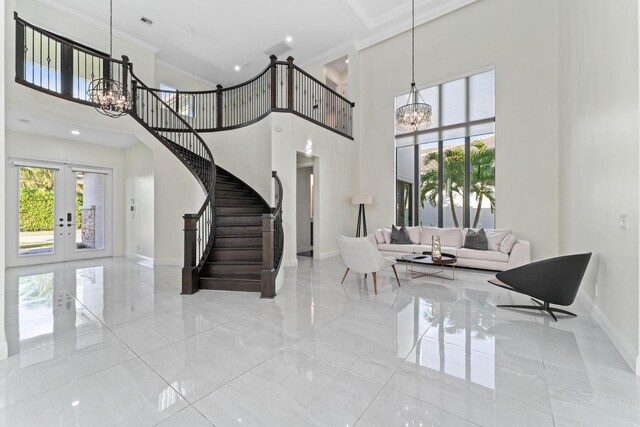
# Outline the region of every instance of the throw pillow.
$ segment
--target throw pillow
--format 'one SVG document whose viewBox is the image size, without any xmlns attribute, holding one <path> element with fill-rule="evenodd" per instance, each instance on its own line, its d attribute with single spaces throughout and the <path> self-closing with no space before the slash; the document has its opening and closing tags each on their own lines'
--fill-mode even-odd
<svg viewBox="0 0 640 427">
<path fill-rule="evenodd" d="M 386 243 L 385 240 L 384 235 L 382 231 L 382 229 L 377 229 L 375 233 L 375 237 L 378 244 L 382 244 Z"/>
<path fill-rule="evenodd" d="M 517 241 L 517 237 L 513 234 L 509 234 L 502 242 L 500 246 L 500 252 L 508 254 L 510 254 L 514 246 Z"/>
<path fill-rule="evenodd" d="M 466 235 L 464 244 L 464 248 L 471 249 L 487 251 L 488 247 L 488 243 L 487 238 L 485 231 L 481 228 L 480 230 L 476 231 L 469 229 Z"/>
<path fill-rule="evenodd" d="M 488 242 L 488 250 L 493 251 L 500 251 L 500 246 L 503 240 L 510 234 L 510 230 L 486 230 L 486 234 Z"/>
<path fill-rule="evenodd" d="M 399 229 L 392 225 L 391 234 L 391 244 L 412 244 L 407 228 L 403 226 Z"/>
<path fill-rule="evenodd" d="M 390 244 L 391 242 L 390 236 L 391 232 L 391 230 L 389 229 L 382 229 L 382 231 L 384 238 L 384 242 L 382 243 Z"/>
</svg>

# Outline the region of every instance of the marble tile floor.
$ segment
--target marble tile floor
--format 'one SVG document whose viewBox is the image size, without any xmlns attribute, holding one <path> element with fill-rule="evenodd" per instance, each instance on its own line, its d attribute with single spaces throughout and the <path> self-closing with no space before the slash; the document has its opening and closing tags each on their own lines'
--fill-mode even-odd
<svg viewBox="0 0 640 427">
<path fill-rule="evenodd" d="M 455 282 L 431 276 L 412 280 L 399 268 L 402 285 L 399 289 L 390 271 L 380 273 L 378 295 L 374 295 L 371 280 L 351 273 L 342 287 L 339 283 L 345 268 L 338 257 L 320 261 L 300 256 L 298 268 L 284 269 L 284 283 L 275 300 L 261 300 L 257 294 L 203 291 L 191 296 L 180 296 L 180 268 L 172 267 L 149 268 L 122 257 L 8 269 L 5 274 L 5 324 L 10 357 L 0 362 L 0 426 L 348 426 L 587 426 L 640 426 L 640 383 L 582 302 L 570 307 L 580 316 L 555 323 L 544 314 L 495 308 L 499 303 L 527 303 L 526 297 L 487 285 L 488 273 L 470 270 L 457 271 Z"/>
</svg>

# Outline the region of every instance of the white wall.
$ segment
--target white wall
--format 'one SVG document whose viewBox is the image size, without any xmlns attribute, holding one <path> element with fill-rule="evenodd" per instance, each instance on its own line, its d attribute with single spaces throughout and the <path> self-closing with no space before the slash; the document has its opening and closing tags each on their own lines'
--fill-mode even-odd
<svg viewBox="0 0 640 427">
<path fill-rule="evenodd" d="M 271 204 L 272 181 L 271 174 L 272 170 L 271 161 L 271 136 L 272 122 L 271 115 L 258 122 L 246 127 L 230 131 L 204 133 L 200 134 L 211 150 L 217 165 L 225 169 L 242 180 L 260 194 L 267 202 Z"/>
<path fill-rule="evenodd" d="M 124 150 L 125 164 L 125 188 L 124 197 L 125 219 L 125 253 L 129 256 L 149 259 L 154 257 L 154 171 L 153 151 L 141 143 L 128 147 Z M 133 198 L 134 212 L 130 210 Z"/>
<path fill-rule="evenodd" d="M 155 87 L 159 88 L 161 82 L 177 89 L 185 91 L 193 91 L 216 90 L 216 83 L 205 81 L 198 77 L 193 75 L 170 64 L 156 61 L 155 66 Z"/>
<path fill-rule="evenodd" d="M 594 304 L 604 326 L 630 365 L 635 369 L 639 343 L 639 276 L 638 271 L 639 249 L 638 221 L 639 209 L 639 123 L 638 116 L 639 82 L 638 2 L 634 0 L 620 0 L 613 3 L 596 0 L 573 1 L 561 0 L 560 5 L 560 120 L 559 139 L 560 175 L 560 253 L 593 252 L 593 257 L 581 289 Z M 620 214 L 629 214 L 630 226 L 628 230 L 619 229 Z"/>
<path fill-rule="evenodd" d="M 0 344 L 0 360 L 6 358 L 8 354 L 8 349 L 4 326 L 5 300 L 5 282 L 4 278 L 5 266 L 5 254 L 4 245 L 0 245 Z M 4 83 L 0 87 L 0 175 L 4 183 L 5 171 L 5 162 L 3 160 L 5 157 L 5 82 L 4 54 L 0 58 L 0 77 Z M 4 228 L 5 218 L 5 186 L 0 184 L 0 225 L 0 241 L 5 242 L 5 232 Z M 0 46 L 4 47 L 5 52 L 10 52 L 9 47 L 5 43 L 4 28 L 5 24 L 3 19 L 0 23 Z M 8 9 L 12 6 L 11 2 L 6 2 L 4 6 L 4 13 L 6 14 Z"/>
<path fill-rule="evenodd" d="M 306 155 L 317 157 L 318 167 L 314 180 L 318 216 L 314 218 L 314 258 L 323 258 L 339 254 L 335 236 L 341 234 L 352 235 L 354 230 L 357 214 L 356 210 L 350 203 L 351 196 L 356 193 L 357 166 L 358 148 L 354 142 L 302 119 L 286 113 L 272 113 L 271 118 L 273 124 L 271 157 L 273 170 L 277 171 L 283 185 L 284 194 L 283 203 L 283 217 L 285 237 L 284 266 L 297 264 L 295 249 L 296 245 L 296 205 L 295 201 L 296 187 L 297 151 Z"/>
<path fill-rule="evenodd" d="M 482 0 L 416 28 L 416 84 L 422 88 L 493 66 L 496 72 L 496 227 L 512 229 L 519 236 L 531 240 L 534 260 L 552 256 L 558 252 L 557 168 L 558 112 L 557 108 L 558 86 L 558 5 L 556 0 L 527 1 L 523 0 Z M 410 32 L 406 32 L 359 52 L 359 95 L 356 99 L 357 124 L 359 128 L 360 154 L 360 193 L 373 195 L 375 203 L 366 209 L 369 229 L 390 225 L 394 219 L 394 97 L 408 91 L 411 77 Z M 354 57 L 350 56 L 350 79 L 353 74 Z"/>
<path fill-rule="evenodd" d="M 5 131 L 6 144 L 5 151 L 6 156 L 43 160 L 107 168 L 113 168 L 113 196 L 114 204 L 113 208 L 114 218 L 113 228 L 114 232 L 113 241 L 113 250 L 114 256 L 122 256 L 124 252 L 124 239 L 122 231 L 124 227 L 124 208 L 123 204 L 124 184 L 124 150 L 120 148 L 45 137 L 38 135 Z"/>
</svg>

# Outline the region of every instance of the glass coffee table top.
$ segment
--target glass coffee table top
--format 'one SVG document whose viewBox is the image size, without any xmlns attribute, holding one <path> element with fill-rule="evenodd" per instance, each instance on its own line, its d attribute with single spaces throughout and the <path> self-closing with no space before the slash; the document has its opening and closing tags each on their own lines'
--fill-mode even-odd
<svg viewBox="0 0 640 427">
<path fill-rule="evenodd" d="M 445 266 L 451 266 L 452 276 L 438 276 L 451 280 L 455 280 L 455 266 L 458 258 L 454 255 L 448 254 L 442 254 L 441 258 L 437 259 L 433 259 L 430 253 L 426 252 L 422 254 L 409 254 L 401 256 L 401 260 L 407 262 L 407 272 L 411 274 L 411 278 L 415 278 L 432 275 L 438 275 L 444 272 L 444 268 L 437 271 L 424 272 L 415 270 L 415 265 L 436 266 L 442 267 Z"/>
</svg>

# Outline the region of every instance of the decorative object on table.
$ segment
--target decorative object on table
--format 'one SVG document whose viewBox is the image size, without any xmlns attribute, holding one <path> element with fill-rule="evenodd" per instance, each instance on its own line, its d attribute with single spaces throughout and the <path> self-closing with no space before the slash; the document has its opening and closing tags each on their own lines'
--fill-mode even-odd
<svg viewBox="0 0 640 427">
<path fill-rule="evenodd" d="M 431 250 L 432 257 L 434 261 L 440 260 L 442 257 L 441 245 L 440 238 L 438 235 L 434 235 L 433 237 L 432 235 L 432 252 Z"/>
<path fill-rule="evenodd" d="M 392 224 L 390 239 L 390 244 L 412 244 L 407 228 L 403 226 L 399 229 Z"/>
<path fill-rule="evenodd" d="M 468 228 L 464 241 L 463 247 L 469 249 L 480 250 L 484 251 L 488 250 L 488 242 L 487 237 L 485 232 L 482 228 L 476 231 Z"/>
<path fill-rule="evenodd" d="M 431 125 L 432 109 L 430 105 L 426 103 L 416 88 L 415 81 L 415 0 L 412 0 L 412 16 L 411 39 L 411 58 L 412 62 L 411 77 L 412 77 L 411 88 L 408 97 L 407 104 L 396 109 L 396 120 L 395 124 L 396 128 L 399 132 L 409 132 L 427 129 Z"/>
<path fill-rule="evenodd" d="M 356 237 L 367 236 L 367 230 L 365 210 L 365 205 L 370 205 L 373 201 L 373 197 L 370 195 L 356 195 L 351 197 L 351 203 L 354 205 L 359 205 L 358 219 L 356 233 Z"/>
<path fill-rule="evenodd" d="M 395 265 L 398 261 L 392 257 L 384 257 L 374 246 L 369 238 L 355 238 L 344 236 L 337 237 L 341 253 L 342 259 L 347 268 L 341 282 L 342 285 L 350 270 L 363 274 L 372 273 L 374 285 L 374 291 L 377 295 L 377 272 L 388 267 L 392 268 L 399 287 L 400 284 Z"/>
<path fill-rule="evenodd" d="M 445 254 L 441 254 L 441 259 L 433 259 L 432 255 L 428 252 L 424 252 L 422 255 L 418 254 L 409 254 L 403 255 L 400 259 L 403 261 L 407 262 L 407 271 L 411 276 L 412 279 L 427 276 L 436 276 L 450 280 L 455 280 L 455 269 L 457 262 L 457 258 L 455 255 Z M 441 267 L 441 269 L 437 271 L 430 271 L 428 272 L 418 271 L 414 268 L 419 265 L 420 266 L 434 266 Z M 448 266 L 452 267 L 452 276 L 441 275 L 439 274 L 444 272 L 444 266 Z"/>
<path fill-rule="evenodd" d="M 110 117 L 115 118 L 128 114 L 131 108 L 132 100 L 127 88 L 127 66 L 126 57 L 122 58 L 126 60 L 123 65 L 122 82 L 115 79 L 110 75 L 105 76 L 93 79 L 88 86 L 87 95 L 88 100 L 93 104 L 97 111 Z M 109 47 L 109 57 L 113 57 L 113 39 L 112 35 L 113 31 L 113 0 L 110 0 L 109 31 L 110 44 Z M 110 65 L 105 63 L 106 69 L 112 71 Z"/>
<path fill-rule="evenodd" d="M 498 305 L 498 307 L 546 311 L 553 319 L 557 321 L 556 313 L 564 314 L 575 317 L 577 315 L 568 311 L 550 306 L 550 304 L 555 304 L 565 306 L 571 305 L 574 301 L 591 257 L 591 253 L 580 254 L 558 257 L 532 263 L 505 271 L 497 274 L 495 279 L 488 280 L 490 284 L 530 296 L 535 305 Z"/>
</svg>

